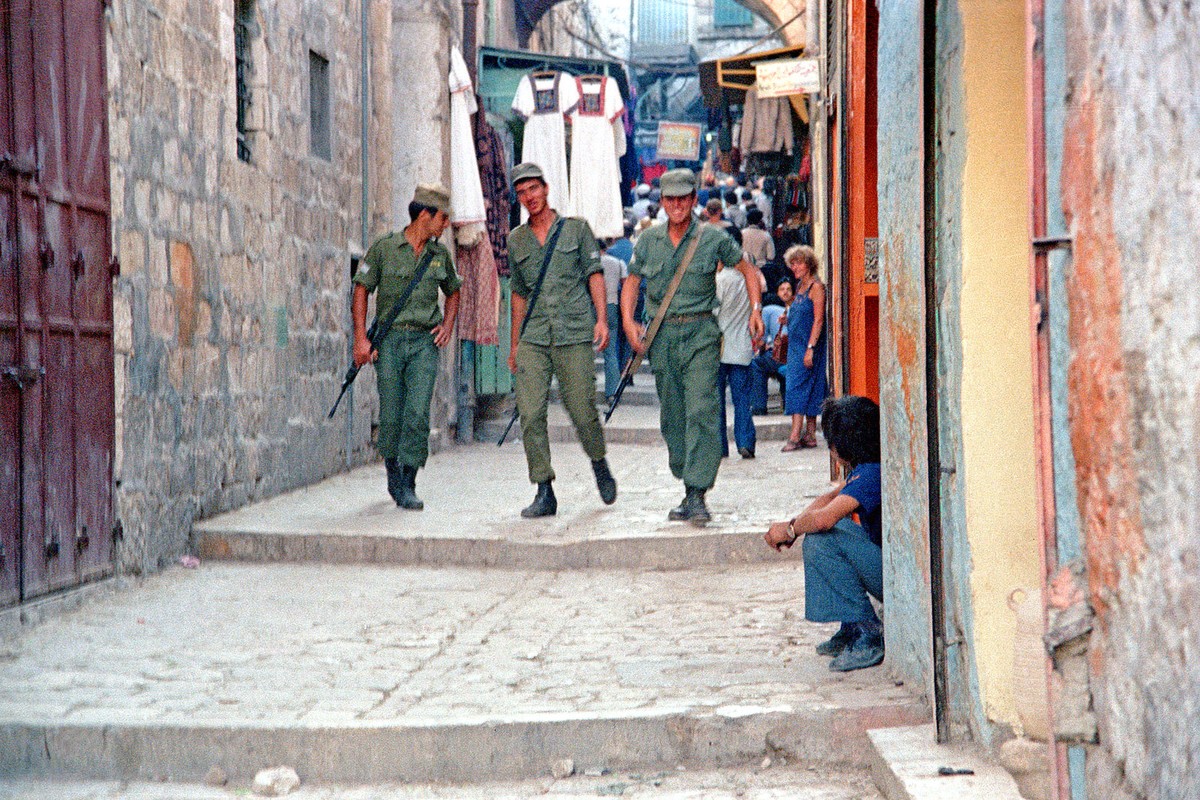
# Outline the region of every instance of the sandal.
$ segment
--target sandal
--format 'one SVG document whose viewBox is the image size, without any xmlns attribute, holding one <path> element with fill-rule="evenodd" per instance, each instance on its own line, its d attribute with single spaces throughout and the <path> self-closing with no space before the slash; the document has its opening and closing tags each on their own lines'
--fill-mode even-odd
<svg viewBox="0 0 1200 800">
<path fill-rule="evenodd" d="M 794 440 L 789 438 L 784 446 L 782 447 L 781 452 L 793 452 L 799 450 L 804 446 L 802 441 Z"/>
<path fill-rule="evenodd" d="M 799 447 L 804 448 L 814 448 L 818 447 L 818 442 L 814 434 L 803 436 L 799 443 Z"/>
</svg>

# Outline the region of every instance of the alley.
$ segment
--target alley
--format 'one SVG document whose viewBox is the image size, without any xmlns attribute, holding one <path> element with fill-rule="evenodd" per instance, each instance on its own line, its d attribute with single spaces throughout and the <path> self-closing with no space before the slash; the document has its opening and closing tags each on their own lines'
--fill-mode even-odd
<svg viewBox="0 0 1200 800">
<path fill-rule="evenodd" d="M 307 784 L 526 781 L 547 777 L 556 761 L 571 758 L 580 776 L 666 774 L 667 782 L 624 779 L 631 796 L 719 796 L 718 791 L 820 798 L 875 797 L 861 778 L 866 727 L 924 721 L 926 707 L 879 669 L 836 676 L 812 650 L 831 628 L 803 622 L 803 576 L 798 551 L 777 555 L 760 542 L 766 523 L 828 485 L 825 450 L 789 454 L 764 446 L 759 459 L 727 461 L 711 498 L 716 520 L 707 530 L 664 521 L 675 491 L 659 446 L 615 445 L 610 456 L 622 490 L 615 507 L 600 505 L 576 445 L 556 445 L 562 511 L 555 519 L 529 522 L 516 516 L 527 487 L 517 443 L 460 447 L 434 456 L 425 475 L 426 512 L 402 512 L 381 498 L 382 470 L 374 465 L 204 523 L 197 532 L 201 550 L 247 561 L 205 558 L 197 569 L 175 567 L 32 630 L 7 646 L 0 664 L 0 731 L 8 758 L 42 763 L 36 773 L 197 783 L 215 765 L 244 787 L 256 770 L 279 763 L 293 764 Z M 63 797 L 155 797 L 150 787 L 124 796 L 103 784 L 56 787 Z M 799 767 L 787 779 L 760 767 L 771 756 Z M 535 781 L 485 796 L 529 796 L 547 790 Z M 13 784 L 11 797 L 43 796 Z M 559 552 L 583 551 L 579 564 Z M 833 776 L 823 784 L 806 767 Z M 396 540 L 420 545 L 389 551 Z M 691 775 L 722 766 L 734 771 Z"/>
</svg>

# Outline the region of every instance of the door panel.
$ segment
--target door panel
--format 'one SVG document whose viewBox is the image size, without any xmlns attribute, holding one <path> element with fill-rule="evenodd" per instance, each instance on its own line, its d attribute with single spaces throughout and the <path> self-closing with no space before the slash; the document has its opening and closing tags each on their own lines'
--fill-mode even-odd
<svg viewBox="0 0 1200 800">
<path fill-rule="evenodd" d="M 113 425 L 114 421 L 111 259 L 104 31 L 101 0 L 12 0 L 0 7 L 2 135 L 4 167 L 0 167 L 0 223 L 4 261 L 0 284 L 0 365 L 20 372 L 23 386 L 9 379 L 0 390 L 0 421 L 4 423 L 0 469 L 3 558 L 0 562 L 0 605 L 6 605 L 97 578 L 111 571 Z"/>
</svg>

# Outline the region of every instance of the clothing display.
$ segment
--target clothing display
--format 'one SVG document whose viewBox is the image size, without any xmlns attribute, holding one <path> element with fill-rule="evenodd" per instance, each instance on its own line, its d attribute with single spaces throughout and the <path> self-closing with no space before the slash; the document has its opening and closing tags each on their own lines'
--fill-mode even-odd
<svg viewBox="0 0 1200 800">
<path fill-rule="evenodd" d="M 494 265 L 498 275 L 505 276 L 509 275 L 507 236 L 510 227 L 511 205 L 512 201 L 504 155 L 506 151 L 504 142 L 499 133 L 485 120 L 477 118 L 475 143 L 478 156 L 477 162 L 481 179 L 486 215 L 487 232 L 492 248 Z"/>
<path fill-rule="evenodd" d="M 521 162 L 534 162 L 542 168 L 548 188 L 548 201 L 551 208 L 565 211 L 569 207 L 570 199 L 565 134 L 565 115 L 572 111 L 578 103 L 578 85 L 573 75 L 563 72 L 535 72 L 522 77 L 512 103 L 512 109 L 525 120 Z M 527 220 L 528 214 L 522 209 L 522 221 Z"/>
<path fill-rule="evenodd" d="M 458 317 L 458 330 L 460 339 L 483 345 L 499 345 L 498 333 L 500 290 L 499 276 L 496 269 L 490 239 L 481 236 L 471 247 L 459 246 L 456 250 L 457 271 L 463 282 L 460 291 L 460 301 Z"/>
<path fill-rule="evenodd" d="M 741 152 L 747 155 L 751 154 L 781 152 L 793 153 L 794 139 L 791 104 L 786 97 L 759 99 L 756 88 L 751 88 L 746 92 L 740 133 L 737 140 Z"/>
<path fill-rule="evenodd" d="M 614 238 L 622 235 L 624 227 L 616 137 L 619 129 L 624 142 L 623 129 L 619 121 L 623 106 L 616 82 L 605 76 L 585 76 L 576 79 L 578 102 L 569 113 L 572 121 L 571 178 L 569 214 L 587 220 L 597 237 Z"/>
<path fill-rule="evenodd" d="M 449 79 L 451 115 L 450 136 L 450 163 L 452 205 L 451 222 L 456 227 L 469 224 L 483 225 L 486 220 L 486 211 L 477 160 L 471 117 L 477 110 L 473 87 L 466 63 L 457 47 L 451 48 Z"/>
</svg>

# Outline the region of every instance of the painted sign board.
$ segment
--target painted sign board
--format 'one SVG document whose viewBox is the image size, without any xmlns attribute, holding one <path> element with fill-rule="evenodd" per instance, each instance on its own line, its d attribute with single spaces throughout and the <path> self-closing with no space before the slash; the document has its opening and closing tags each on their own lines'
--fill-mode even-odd
<svg viewBox="0 0 1200 800">
<path fill-rule="evenodd" d="M 801 94 L 811 94 L 818 93 L 820 88 L 819 65 L 817 58 L 791 59 L 762 62 L 755 64 L 758 98 L 773 98 Z"/>
<path fill-rule="evenodd" d="M 694 161 L 699 160 L 700 145 L 702 134 L 702 127 L 698 124 L 671 122 L 659 122 L 658 129 L 656 155 L 658 160 L 687 160 Z"/>
</svg>

